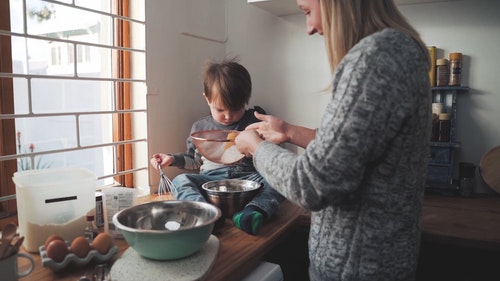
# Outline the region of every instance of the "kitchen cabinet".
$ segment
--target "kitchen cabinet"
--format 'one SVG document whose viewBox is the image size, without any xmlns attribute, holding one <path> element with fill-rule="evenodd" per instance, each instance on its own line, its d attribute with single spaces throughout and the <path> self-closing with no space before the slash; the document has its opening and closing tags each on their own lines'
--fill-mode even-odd
<svg viewBox="0 0 500 281">
<path fill-rule="evenodd" d="M 252 4 L 269 12 L 277 16 L 283 16 L 302 13 L 299 9 L 295 0 L 247 0 L 247 3 Z M 420 4 L 427 3 L 445 2 L 454 1 L 459 1 L 457 0 L 395 0 L 396 5 Z"/>
<path fill-rule="evenodd" d="M 443 103 L 443 112 L 450 113 L 450 137 L 448 142 L 430 142 L 430 149 L 426 187 L 429 190 L 434 190 L 450 192 L 454 192 L 458 190 L 458 183 L 453 178 L 454 174 L 453 172 L 456 165 L 456 161 L 455 157 L 456 151 L 460 147 L 460 143 L 456 138 L 457 106 L 457 98 L 460 93 L 464 93 L 468 91 L 468 87 L 458 86 L 449 86 L 445 87 L 432 87 L 432 102 Z"/>
</svg>

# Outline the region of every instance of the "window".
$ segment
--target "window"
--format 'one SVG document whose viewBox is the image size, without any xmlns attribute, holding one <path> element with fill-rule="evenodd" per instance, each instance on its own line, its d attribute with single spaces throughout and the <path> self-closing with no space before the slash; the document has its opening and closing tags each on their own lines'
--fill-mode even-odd
<svg viewBox="0 0 500 281">
<path fill-rule="evenodd" d="M 16 220 L 15 186 L 12 181 L 13 173 L 20 170 L 70 166 L 81 166 L 93 171 L 98 177 L 98 186 L 117 185 L 131 187 L 147 186 L 146 110 L 144 1 L 114 0 L 10 0 L 0 2 L 0 228 L 8 221 Z"/>
</svg>

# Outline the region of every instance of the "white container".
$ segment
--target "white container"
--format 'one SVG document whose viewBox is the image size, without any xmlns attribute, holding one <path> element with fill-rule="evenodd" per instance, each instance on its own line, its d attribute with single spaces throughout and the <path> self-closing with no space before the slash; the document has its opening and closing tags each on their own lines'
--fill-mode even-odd
<svg viewBox="0 0 500 281">
<path fill-rule="evenodd" d="M 25 237 L 23 245 L 28 252 L 39 252 L 39 248 L 51 234 L 58 234 L 64 239 L 70 241 L 83 234 L 86 223 L 86 214 L 92 211 L 95 207 L 96 176 L 87 169 L 71 167 L 73 168 L 57 168 L 23 171 L 14 173 L 13 180 L 16 185 L 16 194 L 19 225 L 19 234 Z"/>
</svg>

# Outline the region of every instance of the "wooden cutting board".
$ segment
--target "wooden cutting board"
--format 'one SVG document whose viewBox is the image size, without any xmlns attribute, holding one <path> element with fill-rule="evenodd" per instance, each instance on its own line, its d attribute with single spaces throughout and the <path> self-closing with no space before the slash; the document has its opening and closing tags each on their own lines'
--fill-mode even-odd
<svg viewBox="0 0 500 281">
<path fill-rule="evenodd" d="M 214 262 L 219 250 L 219 239 L 212 234 L 202 249 L 193 255 L 179 260 L 163 261 L 158 261 L 147 259 L 139 255 L 133 248 L 129 247 L 117 261 L 113 265 L 110 272 L 112 280 L 129 281 L 186 281 L 203 280 L 208 274 Z"/>
<path fill-rule="evenodd" d="M 500 193 L 500 145 L 492 149 L 483 155 L 480 161 L 479 170 L 481 176 L 483 180 L 487 185 L 498 193 Z"/>
</svg>

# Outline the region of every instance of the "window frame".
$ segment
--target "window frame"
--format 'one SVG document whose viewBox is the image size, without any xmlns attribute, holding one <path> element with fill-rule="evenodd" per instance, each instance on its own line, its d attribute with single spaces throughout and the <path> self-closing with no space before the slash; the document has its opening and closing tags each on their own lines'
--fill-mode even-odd
<svg viewBox="0 0 500 281">
<path fill-rule="evenodd" d="M 117 81 L 114 95 L 116 103 L 116 111 L 125 111 L 125 113 L 113 114 L 113 142 L 125 142 L 116 146 L 117 156 L 115 160 L 116 173 L 114 177 L 115 182 L 126 187 L 133 187 L 133 164 L 132 160 L 133 150 L 132 144 L 125 141 L 132 139 L 132 126 L 131 113 L 126 111 L 133 111 L 131 105 L 131 90 L 127 82 Z M 4 195 L 4 199 L 0 200 L 0 229 L 10 222 L 18 224 L 17 215 L 17 203 L 15 199 L 15 185 L 11 178 L 17 170 L 17 158 L 5 160 L 0 162 L 0 197 Z M 120 17 L 129 17 L 130 0 L 112 0 L 112 14 L 116 15 L 115 20 L 115 47 L 122 47 L 129 48 L 131 44 L 130 29 L 130 23 L 125 20 L 121 20 Z M 0 155 L 16 155 L 16 131 L 14 118 L 0 119 Z M 113 78 L 131 78 L 131 61 L 130 54 L 126 51 L 118 48 L 113 50 L 112 59 Z M 14 115 L 14 90 L 11 78 L 0 77 L 0 115 Z M 0 36 L 0 72 L 7 73 L 13 73 L 12 62 L 11 41 L 9 36 Z M 10 0 L 0 2 L 0 30 L 11 30 L 10 21 Z"/>
</svg>

